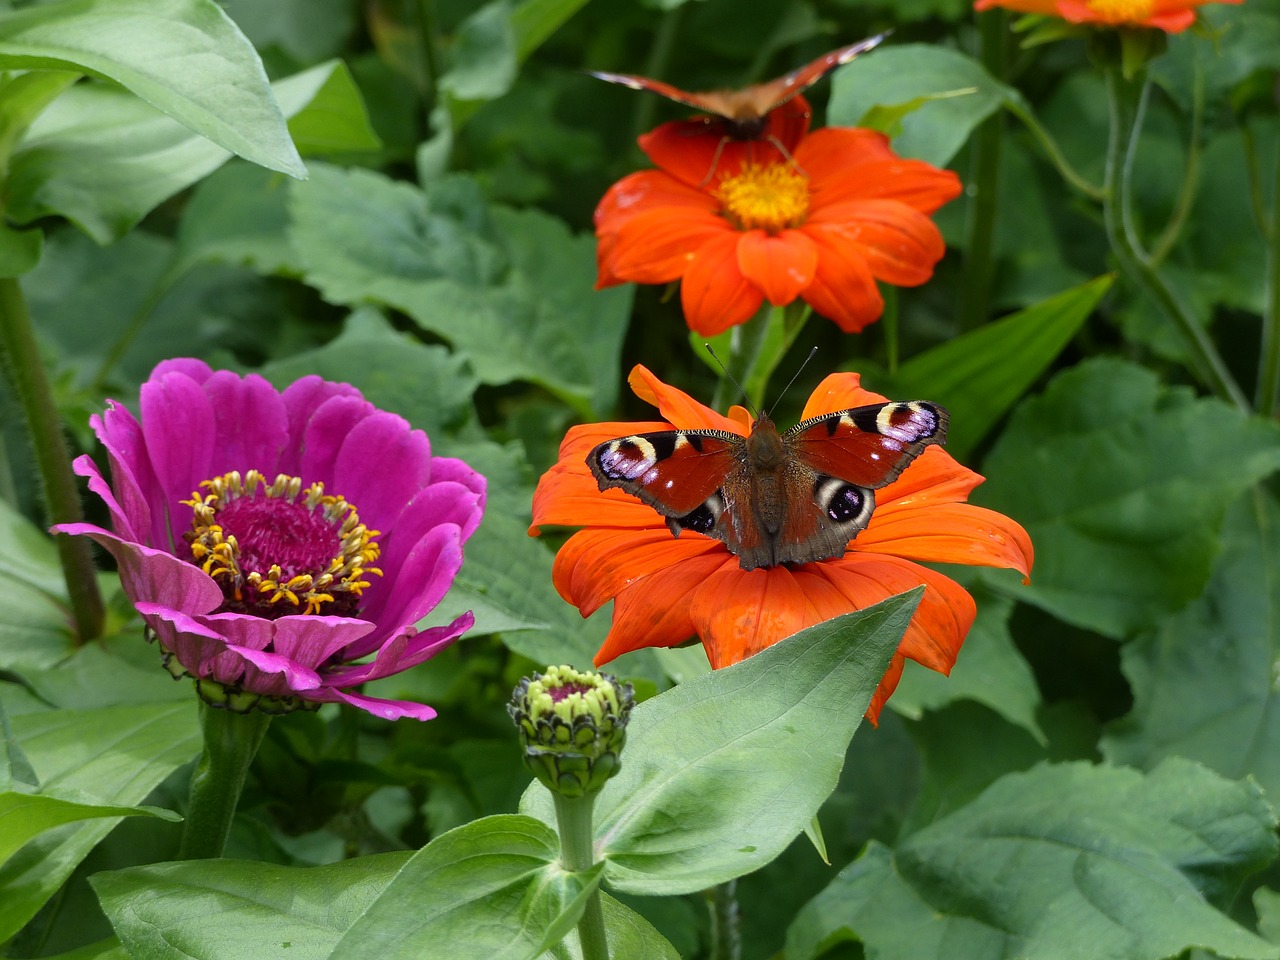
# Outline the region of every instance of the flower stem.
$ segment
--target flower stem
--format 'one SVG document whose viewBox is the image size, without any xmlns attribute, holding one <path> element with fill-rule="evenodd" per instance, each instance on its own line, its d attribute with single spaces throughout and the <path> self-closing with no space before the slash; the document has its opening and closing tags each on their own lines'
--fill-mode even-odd
<svg viewBox="0 0 1280 960">
<path fill-rule="evenodd" d="M 0 358 L 4 359 L 9 379 L 26 419 L 49 520 L 53 523 L 75 523 L 83 520 L 81 505 L 59 416 L 40 355 L 31 318 L 19 282 L 13 278 L 0 278 Z M 55 539 L 71 605 L 77 641 L 81 643 L 100 637 L 103 628 L 104 610 L 87 538 L 60 536 Z"/>
<path fill-rule="evenodd" d="M 741 960 L 741 936 L 740 911 L 736 896 L 736 880 L 731 880 L 723 884 L 719 884 L 705 892 L 711 917 L 711 937 L 710 960 Z"/>
<path fill-rule="evenodd" d="M 1130 80 L 1124 77 L 1118 65 L 1109 65 L 1105 71 L 1110 111 L 1110 129 L 1106 168 L 1106 189 L 1103 204 L 1104 223 L 1108 239 L 1122 272 L 1156 303 L 1181 335 L 1196 376 L 1217 395 L 1248 412 L 1249 404 L 1208 334 L 1185 302 L 1179 298 L 1143 251 L 1130 217 L 1128 183 L 1137 145 L 1146 92 L 1146 72 L 1142 69 Z"/>
<path fill-rule="evenodd" d="M 596 793 L 589 793 L 579 797 L 568 797 L 553 791 L 561 844 L 561 863 L 567 871 L 578 872 L 588 870 L 594 863 L 592 812 Z M 608 960 L 609 956 L 599 889 L 591 892 L 577 927 L 583 960 Z"/>
<path fill-rule="evenodd" d="M 200 704 L 204 747 L 191 779 L 190 798 L 179 853 L 179 859 L 208 859 L 222 856 L 248 770 L 272 717 L 256 709 L 244 714 Z"/>
<path fill-rule="evenodd" d="M 1275 165 L 1275 184 L 1272 200 L 1272 211 L 1269 228 L 1266 232 L 1267 254 L 1267 279 L 1260 352 L 1260 360 L 1256 393 L 1256 408 L 1262 415 L 1272 417 L 1280 416 L 1280 143 L 1278 143 Z"/>
<path fill-rule="evenodd" d="M 965 285 L 961 315 L 961 330 L 973 330 L 986 321 L 989 311 L 994 275 L 994 243 L 1003 140 L 1004 113 L 997 110 L 980 125 L 973 141 L 969 204 L 967 212 L 965 255 Z M 997 79 L 1002 79 L 1005 71 L 1006 21 L 1003 11 L 996 9 L 977 15 L 983 66 Z"/>
</svg>

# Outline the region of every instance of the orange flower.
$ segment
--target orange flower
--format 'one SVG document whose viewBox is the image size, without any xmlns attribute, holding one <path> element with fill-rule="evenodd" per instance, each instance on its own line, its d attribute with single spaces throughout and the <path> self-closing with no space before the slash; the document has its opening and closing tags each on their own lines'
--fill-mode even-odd
<svg viewBox="0 0 1280 960">
<path fill-rule="evenodd" d="M 946 250 L 940 232 L 928 216 L 962 191 L 956 174 L 895 155 L 882 134 L 866 129 L 826 128 L 806 136 L 807 110 L 803 121 L 782 110 L 770 114 L 763 138 L 744 142 L 698 134 L 697 120 L 667 123 L 639 139 L 640 145 L 660 169 L 629 174 L 610 188 L 594 212 L 598 244 L 598 288 L 625 282 L 663 284 L 681 279 L 682 307 L 689 326 L 704 337 L 748 320 L 766 300 L 779 307 L 800 297 L 847 332 L 857 332 L 880 316 L 884 305 L 875 280 L 908 287 L 925 283 Z"/>
<path fill-rule="evenodd" d="M 629 381 L 639 397 L 657 406 L 665 421 L 641 423 L 598 423 L 572 427 L 561 446 L 559 461 L 541 478 L 534 496 L 532 535 L 545 525 L 582 526 L 557 553 L 553 575 L 558 593 L 586 617 L 613 598 L 613 626 L 594 660 L 598 666 L 639 647 L 676 645 L 700 637 L 712 666 L 718 669 L 739 661 L 804 628 L 924 584 L 924 597 L 867 712 L 873 721 L 896 686 L 907 657 L 942 673 L 949 672 L 976 613 L 974 601 L 955 581 L 913 561 L 1009 567 L 1029 575 L 1033 556 L 1031 541 L 1020 525 L 999 513 L 963 502 L 982 479 L 936 446 L 929 446 L 896 480 L 877 491 L 875 513 L 842 558 L 744 571 L 722 542 L 688 529 L 674 539 L 661 515 L 617 488 L 600 492 L 586 464 L 586 454 L 597 444 L 629 434 L 671 429 L 720 429 L 746 436 L 751 424 L 749 413 L 739 406 L 723 417 L 637 365 Z M 802 416 L 807 418 L 885 400 L 860 387 L 858 374 L 840 373 L 828 376 L 809 399 Z"/>
<path fill-rule="evenodd" d="M 1182 32 L 1196 21 L 1196 9 L 1210 0 L 977 0 L 974 8 L 980 11 L 995 7 L 1001 7 L 1023 13 L 1060 17 L 1071 23 L 1097 25 L 1111 27 L 1151 27 L 1170 33 Z M 1214 2 L 1240 3 L 1244 0 L 1214 0 Z"/>
</svg>

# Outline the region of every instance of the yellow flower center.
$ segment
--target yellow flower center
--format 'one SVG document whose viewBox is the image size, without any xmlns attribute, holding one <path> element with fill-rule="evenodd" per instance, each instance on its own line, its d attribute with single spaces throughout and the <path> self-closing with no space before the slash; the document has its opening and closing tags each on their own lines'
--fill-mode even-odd
<svg viewBox="0 0 1280 960">
<path fill-rule="evenodd" d="M 803 223 L 809 211 L 810 192 L 808 178 L 785 164 L 758 165 L 749 163 L 744 166 L 738 174 L 724 179 L 715 193 L 722 205 L 722 214 L 741 230 L 762 229 L 771 234 Z"/>
<path fill-rule="evenodd" d="M 1138 23 L 1146 21 L 1155 11 L 1155 0 L 1087 0 L 1088 7 L 1102 19 L 1111 23 Z"/>
<path fill-rule="evenodd" d="M 316 482 L 303 490 L 301 479 L 281 474 L 269 485 L 261 473 L 252 469 L 242 477 L 237 470 L 200 483 L 209 492 L 182 502 L 193 508 L 193 528 L 185 534 L 193 560 L 222 587 L 226 601 L 219 610 L 252 614 L 270 619 L 292 614 L 356 615 L 362 590 L 371 584 L 363 577 L 382 574 L 373 564 L 381 552 L 373 538 L 380 535 L 360 522 L 355 507 L 339 496 L 324 495 L 323 485 Z"/>
</svg>

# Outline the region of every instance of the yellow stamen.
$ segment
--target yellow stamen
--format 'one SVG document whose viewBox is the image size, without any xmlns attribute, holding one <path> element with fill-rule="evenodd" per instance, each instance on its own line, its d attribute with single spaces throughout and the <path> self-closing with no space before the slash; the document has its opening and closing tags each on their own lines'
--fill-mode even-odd
<svg viewBox="0 0 1280 960">
<path fill-rule="evenodd" d="M 1088 7 L 1106 22 L 1113 23 L 1140 23 L 1150 18 L 1155 11 L 1155 0 L 1086 0 Z"/>
<path fill-rule="evenodd" d="M 772 234 L 803 223 L 809 211 L 810 192 L 808 179 L 787 164 L 776 163 L 767 165 L 746 164 L 736 176 L 724 178 L 717 190 L 717 197 L 722 202 L 722 214 L 741 230 L 762 229 Z"/>
</svg>

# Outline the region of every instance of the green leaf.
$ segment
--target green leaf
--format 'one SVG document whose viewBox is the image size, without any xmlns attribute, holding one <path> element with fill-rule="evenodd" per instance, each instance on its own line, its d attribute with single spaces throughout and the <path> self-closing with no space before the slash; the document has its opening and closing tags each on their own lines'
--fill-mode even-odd
<svg viewBox="0 0 1280 960">
<path fill-rule="evenodd" d="M 1261 887 L 1254 891 L 1253 898 L 1254 907 L 1258 915 L 1258 923 L 1259 933 L 1272 943 L 1280 943 L 1280 893 L 1268 888 Z"/>
<path fill-rule="evenodd" d="M 5 602 L 0 605 L 0 668 L 22 675 L 51 667 L 66 656 L 71 647 L 68 604 L 63 576 L 52 539 L 34 526 L 5 500 L 0 499 L 0 541 L 8 546 L 0 552 L 0 574 L 5 584 Z"/>
<path fill-rule="evenodd" d="M 1170 760 L 1149 773 L 1077 763 L 1043 767 L 1002 778 L 972 803 L 908 838 L 894 851 L 875 843 L 796 916 L 787 935 L 788 960 L 808 960 L 840 941 L 860 940 L 869 954 L 885 960 L 946 957 L 950 960 L 1002 960 L 1009 957 L 1087 957 L 1099 960 L 1162 960 L 1197 946 L 1224 958 L 1277 958 L 1280 950 L 1234 923 L 1206 901 L 1229 899 L 1240 879 L 1276 856 L 1275 818 L 1256 785 L 1228 781 L 1189 761 Z"/>
<path fill-rule="evenodd" d="M 288 191 L 279 175 L 259 167 L 239 162 L 232 162 L 208 176 L 194 188 L 178 228 L 175 258 L 170 273 L 177 275 L 202 262 L 220 262 L 247 266 L 265 275 L 302 272 L 286 236 Z"/>
<path fill-rule="evenodd" d="M 1016 519 L 1027 529 L 1037 550 L 1031 586 L 1016 588 L 1016 597 L 1038 605 L 1062 619 L 1114 638 L 1151 626 L 1201 592 L 1217 547 L 1217 532 L 1227 505 L 1243 490 L 1280 466 L 1280 424 L 1248 417 L 1221 401 L 1195 398 L 1187 389 L 1162 389 L 1153 373 L 1126 362 L 1107 359 L 1084 362 L 1053 380 L 1043 396 L 1022 404 L 984 465 L 988 481 L 973 498 Z"/>
<path fill-rule="evenodd" d="M 358 858 L 318 867 L 303 868 L 224 859 L 148 865 L 95 874 L 90 880 L 109 919 L 131 956 L 163 960 L 225 960 L 232 957 L 307 960 L 327 958 L 363 910 L 384 890 L 409 857 L 406 853 L 396 852 Z"/>
<path fill-rule="evenodd" d="M 977 61 L 955 50 L 924 44 L 907 44 L 882 47 L 874 55 L 855 59 L 834 73 L 827 122 L 834 126 L 859 126 L 867 115 L 891 116 L 902 127 L 893 144 L 896 152 L 941 166 L 948 165 L 976 127 L 1008 101 L 1022 99 L 1017 90 L 995 81 Z"/>
<path fill-rule="evenodd" d="M 1056 359 L 1110 287 L 1114 278 L 1106 275 L 936 346 L 908 360 L 891 380 L 888 395 L 902 397 L 924 396 L 943 405 L 952 413 L 947 440 L 948 453 L 963 460 Z"/>
<path fill-rule="evenodd" d="M 288 128 L 296 147 L 303 156 L 376 151 L 383 145 L 373 129 L 359 89 L 345 64 L 336 60 L 315 67 L 277 85 L 273 88 L 289 121 Z M 295 109 L 291 100 L 298 102 Z"/>
<path fill-rule="evenodd" d="M 212 0 L 64 0 L 0 14 L 0 65 L 7 69 L 71 69 L 110 79 L 196 133 L 255 163 L 300 178 L 307 173 L 293 145 L 256 52 L 225 13 Z"/>
<path fill-rule="evenodd" d="M 176 813 L 153 807 L 103 805 L 72 800 L 49 795 L 8 792 L 0 792 L 0 865 L 6 861 L 27 842 L 45 831 L 68 823 L 106 817 L 151 816 L 175 822 L 181 819 Z"/>
<path fill-rule="evenodd" d="M 33 712 L 12 718 L 13 732 L 39 778 L 43 791 L 65 795 L 80 792 L 94 796 L 99 803 L 134 806 L 179 766 L 189 761 L 201 749 L 194 696 L 184 702 L 83 710 Z M 113 817 L 69 825 L 43 833 L 28 843 L 0 868 L 0 942 L 15 934 L 58 889 L 89 851 L 120 821 Z"/>
<path fill-rule="evenodd" d="M 496 99 L 510 90 L 517 73 L 517 57 L 516 38 L 510 22 L 510 4 L 505 0 L 492 0 L 467 17 L 458 29 L 451 52 L 451 67 L 440 77 L 439 86 L 454 99 L 462 101 Z"/>
<path fill-rule="evenodd" d="M 560 26 L 586 4 L 588 0 L 525 0 L 511 12 L 510 21 L 517 48 L 517 59 L 522 62 L 548 39 Z"/>
<path fill-rule="evenodd" d="M 43 231 L 37 229 L 19 230 L 4 224 L 0 224 L 0 277 L 5 278 L 17 277 L 33 269 L 39 262 L 43 249 Z"/>
<path fill-rule="evenodd" d="M 414 855 L 389 885 L 351 927 L 331 954 L 332 960 L 363 960 L 374 955 L 382 960 L 418 960 L 444 944 L 465 945 L 465 956 L 495 960 L 533 960 L 572 930 L 604 867 L 599 863 L 583 873 L 566 872 L 558 863 L 559 841 L 554 830 L 532 818 L 516 815 L 485 817 L 443 834 Z"/>
<path fill-rule="evenodd" d="M 608 945 L 610 956 L 618 959 L 629 958 L 648 960 L 680 960 L 680 954 L 644 917 L 606 894 L 601 893 L 601 897 Z M 543 954 L 542 960 L 582 960 L 582 953 L 576 936 L 569 936 Z"/>
<path fill-rule="evenodd" d="M 483 383 L 502 384 L 523 378 L 547 388 L 584 417 L 601 417 L 617 397 L 619 356 L 630 309 L 631 287 L 594 292 L 594 238 L 572 235 L 562 222 L 536 211 L 488 210 L 474 184 L 459 177 L 432 184 L 426 192 L 371 172 L 315 165 L 309 183 L 293 185 L 291 239 L 304 264 L 307 280 L 332 302 L 354 305 L 375 301 L 404 311 L 425 329 L 450 341 L 456 350 L 465 353 Z"/>
<path fill-rule="evenodd" d="M 735 878 L 769 863 L 807 826 L 836 785 L 848 745 L 918 603 L 919 589 L 808 629 L 733 666 L 692 679 L 634 708 L 621 769 L 598 796 L 595 812 L 597 847 L 607 864 L 606 879 L 612 889 L 646 895 L 687 893 Z M 522 811 L 553 823 L 549 794 L 535 783 L 522 799 Z"/>
<path fill-rule="evenodd" d="M 1280 504 L 1258 489 L 1245 494 L 1230 507 L 1222 533 L 1223 552 L 1215 561 L 1212 577 L 1203 595 L 1155 630 L 1123 646 L 1122 664 L 1135 696 L 1131 713 L 1111 726 L 1101 744 L 1104 756 L 1116 762 L 1149 768 L 1171 754 L 1197 760 L 1227 777 L 1255 777 L 1274 799 L 1280 796 L 1280 694 L 1274 685 L 1274 665 L 1280 657 L 1280 594 Z"/>
<path fill-rule="evenodd" d="M 965 639 L 962 650 L 950 675 L 946 676 L 908 661 L 899 685 L 889 703 L 890 708 L 916 720 L 927 710 L 935 710 L 966 698 L 984 704 L 1012 723 L 1028 731 L 1042 744 L 1046 740 L 1035 713 L 1042 700 L 1031 667 L 1018 651 L 1010 634 L 1008 621 L 1014 606 L 1013 599 L 998 597 L 978 587 L 973 592 L 978 603 L 978 616 Z"/>
<path fill-rule="evenodd" d="M 105 244 L 120 237 L 160 203 L 214 171 L 232 156 L 228 150 L 119 89 L 99 84 L 80 84 L 60 96 L 34 122 L 12 156 L 10 176 L 10 216 L 24 224 L 49 215 L 64 215 L 100 243 Z M 332 62 L 280 81 L 274 87 L 288 117 L 303 116 L 316 97 L 324 97 L 304 127 L 335 115 L 353 126 L 352 114 L 364 110 L 340 67 Z M 350 131 L 343 141 L 359 136 Z"/>
<path fill-rule="evenodd" d="M 129 955 L 115 936 L 63 953 L 46 957 L 45 960 L 130 960 Z"/>
</svg>

